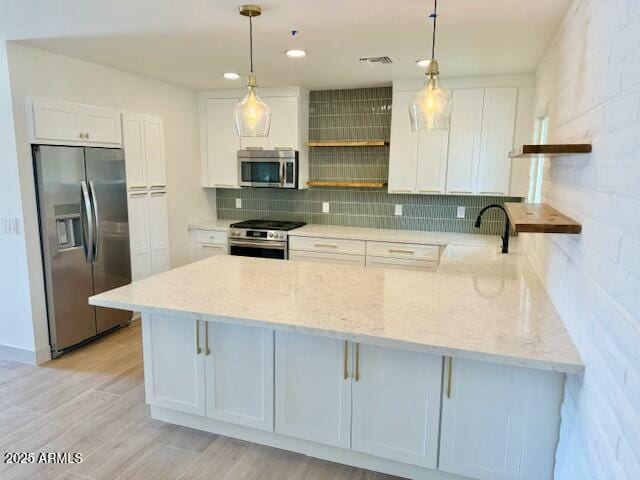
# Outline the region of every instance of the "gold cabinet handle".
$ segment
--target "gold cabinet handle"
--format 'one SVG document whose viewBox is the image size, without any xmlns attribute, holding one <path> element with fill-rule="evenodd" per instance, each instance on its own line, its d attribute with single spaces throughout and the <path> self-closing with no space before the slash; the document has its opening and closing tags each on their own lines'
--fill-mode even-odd
<svg viewBox="0 0 640 480">
<path fill-rule="evenodd" d="M 199 321 L 200 320 L 196 320 L 195 324 L 196 344 L 196 353 L 199 354 L 201 353 L 200 340 Z"/>
<path fill-rule="evenodd" d="M 337 245 L 329 244 L 318 244 L 317 242 L 314 246 L 318 248 L 331 248 L 335 249 L 339 247 Z"/>
<path fill-rule="evenodd" d="M 348 340 L 344 340 L 344 350 L 343 371 L 343 377 L 345 380 L 348 379 Z"/>
<path fill-rule="evenodd" d="M 415 252 L 410 250 L 394 249 L 388 249 L 389 253 L 395 253 L 408 254 L 412 255 L 416 253 Z"/>
<path fill-rule="evenodd" d="M 88 139 L 89 139 L 90 136 L 89 133 L 85 133 L 85 138 Z"/>
<path fill-rule="evenodd" d="M 359 355 L 360 347 L 359 343 L 355 343 L 355 381 L 358 382 L 360 378 L 359 365 Z"/>
<path fill-rule="evenodd" d="M 452 379 L 453 357 L 448 357 L 448 365 L 447 386 L 447 398 L 451 398 L 452 380 Z"/>
<path fill-rule="evenodd" d="M 208 326 L 209 322 L 207 321 L 205 321 L 205 354 L 207 357 L 210 353 L 209 342 L 209 330 Z"/>
</svg>

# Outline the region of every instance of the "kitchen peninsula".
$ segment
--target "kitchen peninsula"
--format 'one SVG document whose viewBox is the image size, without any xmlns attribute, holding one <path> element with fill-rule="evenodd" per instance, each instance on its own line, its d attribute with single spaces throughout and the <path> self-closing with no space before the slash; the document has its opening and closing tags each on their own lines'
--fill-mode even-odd
<svg viewBox="0 0 640 480">
<path fill-rule="evenodd" d="M 227 256 L 212 257 L 90 298 L 94 305 L 142 312 L 146 398 L 154 418 L 355 466 L 416 479 L 552 479 L 565 375 L 581 374 L 584 366 L 560 319 L 525 255 L 498 255 L 494 248 L 449 246 L 436 272 L 420 272 Z"/>
</svg>

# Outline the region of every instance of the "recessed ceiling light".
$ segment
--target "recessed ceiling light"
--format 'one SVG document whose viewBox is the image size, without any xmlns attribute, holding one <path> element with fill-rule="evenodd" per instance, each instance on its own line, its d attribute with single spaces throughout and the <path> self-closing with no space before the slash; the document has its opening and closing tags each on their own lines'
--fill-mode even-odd
<svg viewBox="0 0 640 480">
<path fill-rule="evenodd" d="M 304 57 L 306 56 L 306 52 L 304 50 L 298 49 L 292 49 L 285 51 L 286 55 L 293 58 L 299 58 Z"/>
<path fill-rule="evenodd" d="M 424 68 L 428 66 L 431 60 L 429 59 L 421 59 L 416 61 L 416 65 L 419 67 Z"/>
<path fill-rule="evenodd" d="M 223 75 L 225 79 L 230 80 L 236 80 L 240 78 L 240 75 L 234 72 L 227 72 Z"/>
</svg>

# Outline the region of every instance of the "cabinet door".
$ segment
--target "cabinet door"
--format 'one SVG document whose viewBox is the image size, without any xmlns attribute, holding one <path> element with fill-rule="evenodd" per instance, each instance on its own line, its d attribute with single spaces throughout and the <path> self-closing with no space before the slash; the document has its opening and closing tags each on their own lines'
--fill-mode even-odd
<svg viewBox="0 0 640 480">
<path fill-rule="evenodd" d="M 203 351 L 198 352 L 198 339 L 202 348 L 203 326 L 201 322 L 188 318 L 154 314 L 143 314 L 142 324 L 143 328 L 143 346 L 146 401 L 150 404 L 199 415 L 205 415 L 205 389 L 204 356 Z"/>
<path fill-rule="evenodd" d="M 517 93 L 517 88 L 487 88 L 485 93 L 477 186 L 477 193 L 488 195 L 506 195 L 509 191 L 511 167 L 511 161 L 508 155 L 513 146 L 516 113 Z"/>
<path fill-rule="evenodd" d="M 276 332 L 275 357 L 276 361 L 275 370 L 275 430 L 279 433 L 320 443 L 347 448 L 350 446 L 351 400 L 351 378 L 344 378 L 346 347 L 345 342 L 323 337 L 281 332 Z"/>
<path fill-rule="evenodd" d="M 149 238 L 151 253 L 151 270 L 153 274 L 160 273 L 170 269 L 169 233 L 167 196 L 166 192 L 151 192 L 148 198 Z"/>
<path fill-rule="evenodd" d="M 215 419 L 263 430 L 273 431 L 274 340 L 274 330 L 209 322 L 205 326 L 205 340 L 208 339 L 208 351 L 205 351 L 205 363 L 207 416 Z"/>
<path fill-rule="evenodd" d="M 196 260 L 200 260 L 214 256 L 227 254 L 227 245 L 219 244 L 208 244 L 198 243 L 196 246 Z"/>
<path fill-rule="evenodd" d="M 130 193 L 128 196 L 128 207 L 129 229 L 131 260 L 132 281 L 143 279 L 151 274 L 151 255 L 149 237 L 148 210 L 147 193 Z"/>
<path fill-rule="evenodd" d="M 32 104 L 33 114 L 33 134 L 36 140 L 47 141 L 68 141 L 81 142 L 80 134 L 83 133 L 82 126 L 82 115 L 80 106 L 72 103 L 66 102 L 52 101 L 40 99 L 34 99 Z"/>
<path fill-rule="evenodd" d="M 165 159 L 164 144 L 163 122 L 160 117 L 150 116 L 145 116 L 144 123 L 144 129 L 146 167 L 149 187 L 166 187 Z"/>
<path fill-rule="evenodd" d="M 442 414 L 439 469 L 447 472 L 483 480 L 552 479 L 554 454 L 557 441 L 560 403 L 562 398 L 562 375 L 554 373 L 501 365 L 485 362 L 454 359 L 452 363 L 446 362 Z M 448 377 L 451 366 L 451 390 L 448 391 Z"/>
<path fill-rule="evenodd" d="M 377 456 L 429 468 L 436 468 L 437 461 L 442 369 L 442 357 L 433 355 L 368 345 L 360 345 L 354 354 L 359 356 L 359 378 L 354 378 L 353 389 L 352 434 L 352 449 Z"/>
<path fill-rule="evenodd" d="M 240 138 L 237 134 L 234 121 L 234 108 L 239 100 L 235 99 L 208 99 L 206 105 L 206 174 L 202 184 L 209 187 L 238 187 L 238 169 L 237 152 L 240 148 Z"/>
<path fill-rule="evenodd" d="M 123 141 L 125 157 L 127 188 L 147 187 L 147 182 L 146 164 L 145 153 L 144 116 L 139 114 L 125 113 L 122 117 Z"/>
<path fill-rule="evenodd" d="M 484 89 L 462 89 L 453 91 L 453 106 L 449 139 L 449 145 L 447 169 L 446 190 L 448 194 L 471 194 L 475 192 L 477 181 L 477 173 L 480 150 L 480 142 L 482 126 L 482 117 L 484 97 Z"/>
<path fill-rule="evenodd" d="M 414 94 L 413 92 L 394 92 L 392 108 L 388 188 L 388 193 L 414 193 L 416 188 L 416 175 L 418 151 L 418 138 L 416 133 L 412 131 L 409 118 L 409 106 Z"/>
<path fill-rule="evenodd" d="M 271 97 L 266 100 L 272 111 L 272 115 L 268 146 L 272 149 L 288 149 L 299 150 L 299 141 L 298 104 L 299 102 L 297 97 Z"/>
<path fill-rule="evenodd" d="M 97 107 L 83 106 L 83 130 L 86 136 L 86 141 L 93 143 L 100 143 L 116 145 L 120 145 L 122 141 L 120 113 L 114 110 Z"/>
<path fill-rule="evenodd" d="M 425 194 L 444 193 L 445 189 L 449 131 L 435 130 L 430 132 L 428 131 L 420 132 L 419 137 L 417 161 L 416 188 L 416 193 Z"/>
</svg>

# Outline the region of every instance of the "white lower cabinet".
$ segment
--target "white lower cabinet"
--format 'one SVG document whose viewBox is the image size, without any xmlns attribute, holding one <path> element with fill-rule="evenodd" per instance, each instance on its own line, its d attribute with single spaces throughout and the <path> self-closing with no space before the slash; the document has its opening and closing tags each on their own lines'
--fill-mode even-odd
<svg viewBox="0 0 640 480">
<path fill-rule="evenodd" d="M 365 266 L 365 255 L 360 255 L 344 254 L 323 252 L 301 251 L 289 251 L 289 260 L 300 260 L 304 261 L 326 263 L 354 265 Z"/>
<path fill-rule="evenodd" d="M 481 480 L 540 480 L 553 478 L 554 454 L 558 438 L 559 412 L 562 396 L 564 376 L 560 374 L 485 362 L 454 359 L 446 361 L 445 378 L 445 390 L 443 394 L 439 468 L 444 471 Z"/>
<path fill-rule="evenodd" d="M 205 357 L 198 350 L 201 322 L 190 319 L 164 315 L 144 314 L 142 319 L 143 325 L 143 339 L 145 390 L 147 403 L 201 416 L 205 415 L 205 382 L 204 369 Z"/>
<path fill-rule="evenodd" d="M 143 331 L 146 403 L 263 430 L 273 431 L 273 396 L 274 374 L 273 348 L 274 330 L 202 321 L 173 316 L 143 314 Z"/>
<path fill-rule="evenodd" d="M 349 368 L 347 345 L 344 341 L 324 337 L 283 332 L 276 332 L 275 353 L 275 432 L 316 442 L 340 447 L 349 448 L 351 439 L 351 378 L 345 378 L 344 371 Z"/>
<path fill-rule="evenodd" d="M 380 457 L 429 468 L 436 468 L 437 460 L 441 388 L 442 357 L 433 355 L 368 345 L 359 345 L 357 353 L 359 357 L 358 368 L 358 378 L 353 381 L 352 449 Z"/>
<path fill-rule="evenodd" d="M 272 330 L 203 321 L 205 330 L 205 359 L 206 415 L 211 418 L 273 432 L 274 334 Z"/>
</svg>

